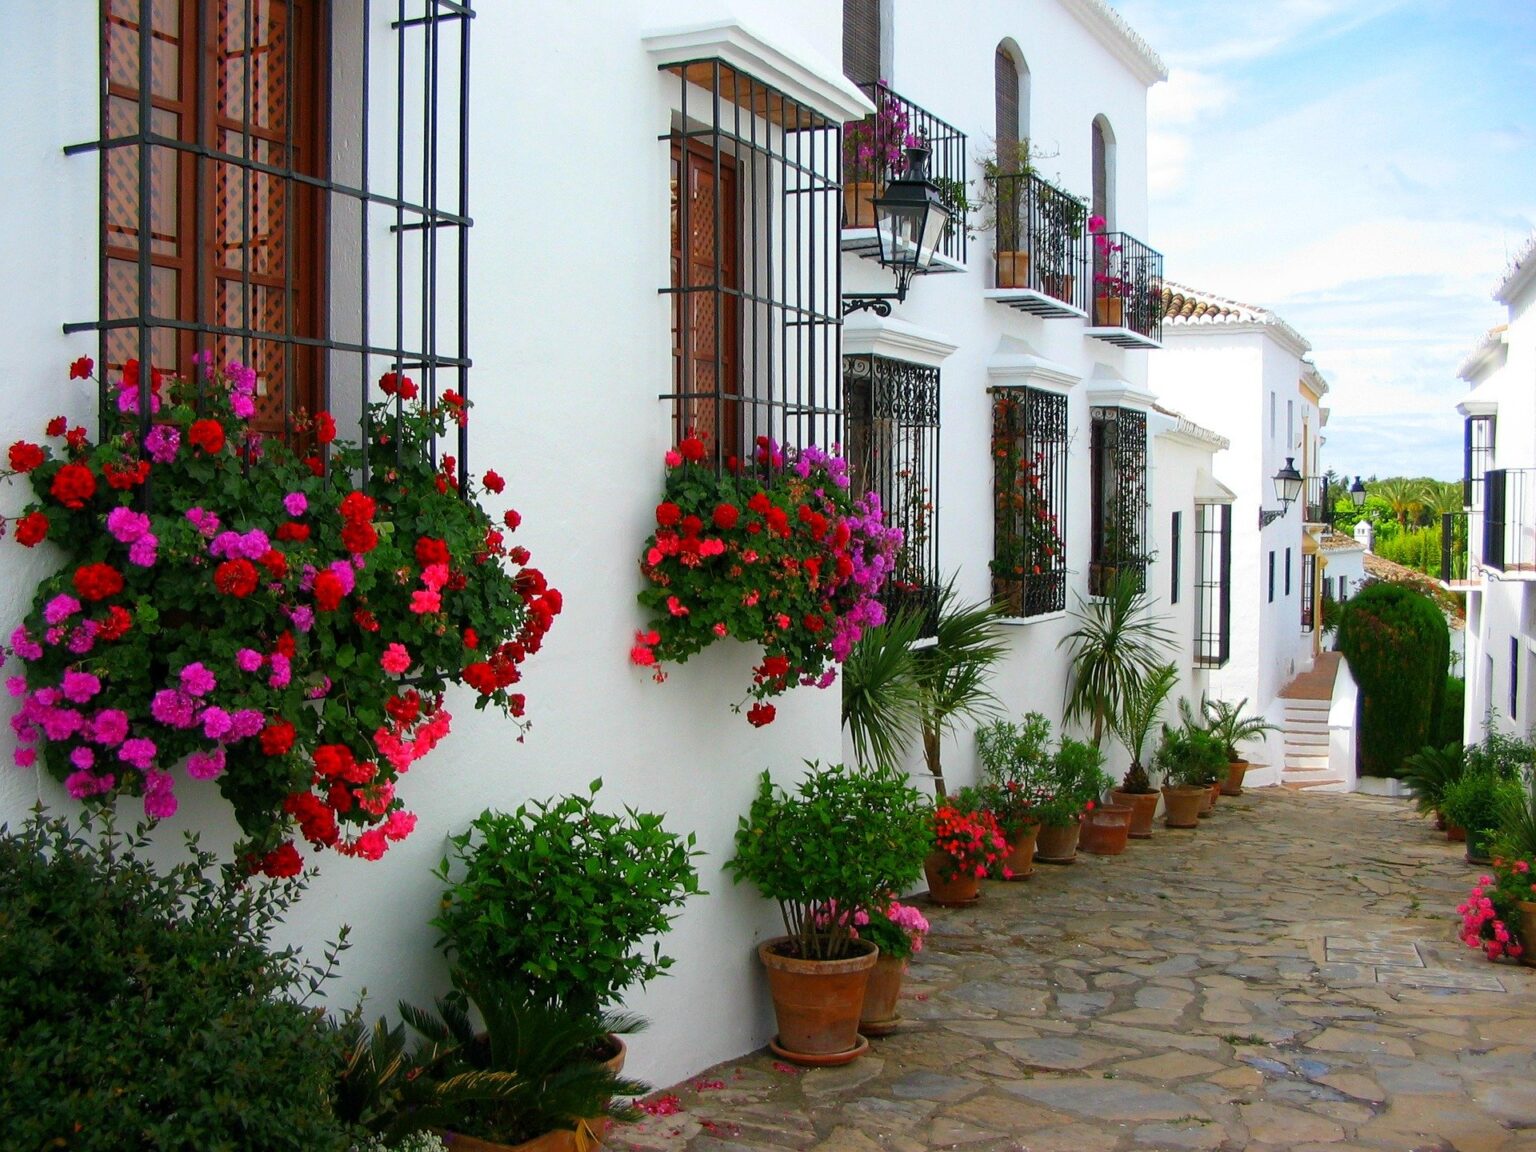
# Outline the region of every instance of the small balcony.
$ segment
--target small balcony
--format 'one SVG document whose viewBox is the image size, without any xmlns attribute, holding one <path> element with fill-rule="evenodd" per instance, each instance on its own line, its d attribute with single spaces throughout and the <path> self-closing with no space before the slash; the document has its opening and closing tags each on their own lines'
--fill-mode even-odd
<svg viewBox="0 0 1536 1152">
<path fill-rule="evenodd" d="M 1447 513 L 1441 515 L 1441 547 L 1439 581 L 1442 587 L 1449 591 L 1464 591 L 1476 583 L 1471 576 L 1469 544 L 1471 520 L 1469 513 L 1465 512 Z"/>
<path fill-rule="evenodd" d="M 987 193 L 994 218 L 994 287 L 986 292 L 987 297 L 1018 310 L 1045 317 L 1086 319 L 1090 302 L 1085 243 L 1086 206 L 1084 202 L 1031 172 L 990 176 Z"/>
<path fill-rule="evenodd" d="M 1092 235 L 1093 311 L 1086 335 L 1126 348 L 1161 348 L 1163 255 L 1129 234 L 1121 232 L 1097 232 Z"/>
<path fill-rule="evenodd" d="M 843 125 L 843 209 L 841 250 L 870 259 L 880 258 L 873 201 L 884 194 L 889 181 L 902 173 L 906 146 L 920 144 L 930 149 L 929 176 L 951 212 L 951 219 L 928 273 L 964 271 L 967 251 L 967 176 L 966 137 L 964 133 L 881 84 L 861 85 L 877 109 L 872 116 Z"/>
<path fill-rule="evenodd" d="M 1481 528 L 1481 565 L 1503 579 L 1536 580 L 1536 469 L 1496 469 L 1484 473 L 1484 505 Z"/>
<path fill-rule="evenodd" d="M 1310 476 L 1305 479 L 1305 496 L 1304 521 L 1306 525 L 1332 527 L 1335 518 L 1334 499 L 1336 492 L 1330 488 L 1328 476 Z"/>
</svg>

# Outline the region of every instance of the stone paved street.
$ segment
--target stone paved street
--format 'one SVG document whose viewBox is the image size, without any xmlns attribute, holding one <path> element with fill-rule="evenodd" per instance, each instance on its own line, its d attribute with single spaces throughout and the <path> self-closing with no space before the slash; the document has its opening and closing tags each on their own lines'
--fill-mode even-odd
<svg viewBox="0 0 1536 1152">
<path fill-rule="evenodd" d="M 1119 857 L 1081 856 L 1072 867 L 1041 866 L 1027 882 L 989 884 L 980 904 L 963 910 L 924 909 L 934 924 L 928 948 L 913 961 L 900 1010 L 907 1023 L 850 1066 L 832 1069 L 794 1070 L 761 1051 L 668 1089 L 679 1109 L 614 1132 L 613 1148 L 731 1152 L 773 1148 L 865 1152 L 960 1148 L 969 1152 L 1126 1152 L 1133 1149 L 1442 1150 L 1489 1152 L 1536 1147 L 1536 970 L 1489 962 L 1456 942 L 1454 908 L 1479 872 L 1399 800 L 1266 789 L 1224 799 L 1196 832 L 1158 831 Z"/>
</svg>

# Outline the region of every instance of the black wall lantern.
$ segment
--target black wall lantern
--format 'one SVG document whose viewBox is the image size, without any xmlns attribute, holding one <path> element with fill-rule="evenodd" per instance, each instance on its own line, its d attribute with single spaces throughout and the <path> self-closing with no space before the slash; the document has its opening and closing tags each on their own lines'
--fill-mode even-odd
<svg viewBox="0 0 1536 1152">
<path fill-rule="evenodd" d="M 943 202 L 939 189 L 928 177 L 927 164 L 930 153 L 926 147 L 908 147 L 904 175 L 889 182 L 883 195 L 874 199 L 880 263 L 896 272 L 897 288 L 896 292 L 844 297 L 843 315 L 860 310 L 870 310 L 881 316 L 891 315 L 891 301 L 903 301 L 913 276 L 929 268 L 948 226 L 952 210 Z"/>
<path fill-rule="evenodd" d="M 1285 465 L 1274 475 L 1275 494 L 1282 507 L 1277 511 L 1260 509 L 1259 524 L 1261 530 L 1273 521 L 1286 515 L 1289 506 L 1299 498 L 1304 483 L 1303 478 L 1294 466 L 1294 457 L 1287 457 Z"/>
<path fill-rule="evenodd" d="M 1354 482 L 1349 489 L 1349 494 L 1353 504 L 1356 509 L 1363 508 L 1367 497 L 1366 489 L 1362 482 L 1361 478 L 1357 475 Z"/>
</svg>

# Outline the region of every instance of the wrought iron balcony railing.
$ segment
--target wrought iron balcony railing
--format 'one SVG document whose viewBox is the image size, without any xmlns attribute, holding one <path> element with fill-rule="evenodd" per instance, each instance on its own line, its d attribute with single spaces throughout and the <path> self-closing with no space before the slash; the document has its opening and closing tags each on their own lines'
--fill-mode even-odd
<svg viewBox="0 0 1536 1152">
<path fill-rule="evenodd" d="M 1467 512 L 1441 514 L 1441 531 L 1440 580 L 1445 585 L 1466 581 L 1469 577 L 1469 517 Z"/>
<path fill-rule="evenodd" d="M 1093 326 L 1102 329 L 1119 329 L 1143 338 L 1139 340 L 1119 339 L 1107 333 L 1102 337 L 1113 342 L 1140 346 L 1161 342 L 1162 315 L 1163 255 L 1132 236 L 1122 232 L 1098 232 L 1091 236 L 1093 295 Z"/>
<path fill-rule="evenodd" d="M 1327 476 L 1308 476 L 1305 481 L 1305 498 L 1304 521 L 1309 524 L 1333 525 L 1335 517 L 1334 494 Z"/>
<path fill-rule="evenodd" d="M 966 137 L 964 133 L 881 84 L 861 85 L 877 108 L 872 116 L 843 125 L 844 229 L 875 229 L 874 199 L 884 194 L 889 180 L 902 173 L 907 145 L 920 144 L 930 149 L 929 176 L 951 211 L 951 222 L 939 247 L 939 255 L 962 264 L 967 253 L 967 178 Z"/>
<path fill-rule="evenodd" d="M 1482 516 L 1481 564 L 1504 574 L 1519 574 L 1536 578 L 1536 469 L 1495 469 L 1484 474 L 1484 508 Z"/>
<path fill-rule="evenodd" d="M 997 175 L 989 178 L 994 220 L 994 283 L 997 288 L 1030 290 L 1086 313 L 1090 304 L 1086 272 L 1086 203 L 1031 172 Z"/>
</svg>

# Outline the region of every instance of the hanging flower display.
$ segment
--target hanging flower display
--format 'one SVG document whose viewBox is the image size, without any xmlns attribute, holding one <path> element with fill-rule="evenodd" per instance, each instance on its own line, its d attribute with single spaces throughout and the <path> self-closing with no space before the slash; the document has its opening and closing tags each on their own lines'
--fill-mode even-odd
<svg viewBox="0 0 1536 1152">
<path fill-rule="evenodd" d="M 786 452 L 766 437 L 758 437 L 751 464 L 730 461 L 722 474 L 705 463 L 706 447 L 691 435 L 666 454 L 665 497 L 655 510 L 656 527 L 642 549 L 641 568 L 647 584 L 638 597 L 652 616 L 629 650 L 633 664 L 651 668 L 657 681 L 665 680 L 664 663 L 681 662 L 727 635 L 763 648 L 748 695 L 758 701 L 745 711 L 749 722 L 759 727 L 774 720 L 775 707 L 762 701 L 798 684 L 827 687 L 863 630 L 883 623 L 884 611 L 876 596 L 890 576 L 902 539 L 901 531 L 885 526 L 877 493 L 853 495 L 846 460 L 814 446 Z"/>
<path fill-rule="evenodd" d="M 36 588 L 29 613 L 8 640 L 22 672 L 9 678 L 19 767 L 41 762 L 78 799 L 139 796 L 150 819 L 172 815 L 182 780 L 215 780 L 248 838 L 241 848 L 251 869 L 288 876 L 302 867 L 296 841 L 374 860 L 416 823 L 396 793 L 397 778 L 449 733 L 443 694 L 450 682 L 472 686 L 480 708 L 492 706 L 524 725 L 520 666 L 539 646 L 562 602 L 522 549 L 504 543 L 519 519 L 509 510 L 499 525 L 457 481 L 453 457 L 432 458 L 435 437 L 466 417 L 464 401 L 451 391 L 428 408 L 412 380 L 390 373 L 365 417 L 366 449 L 336 441 L 336 423 L 327 412 L 297 422 L 301 453 L 252 431 L 257 375 L 236 362 L 217 373 L 204 360 L 187 379 L 157 372 L 146 390 L 131 360 L 116 387 L 116 417 L 99 445 L 58 417 L 46 429 L 57 448 L 19 442 L 10 448 L 8 477 L 25 475 L 36 498 L 13 523 L 19 545 L 57 545 L 66 562 Z M 141 441 L 140 407 L 147 396 L 151 422 Z M 72 378 L 90 377 L 89 360 L 71 366 Z M 500 492 L 503 481 L 491 473 L 484 487 Z"/>
</svg>

